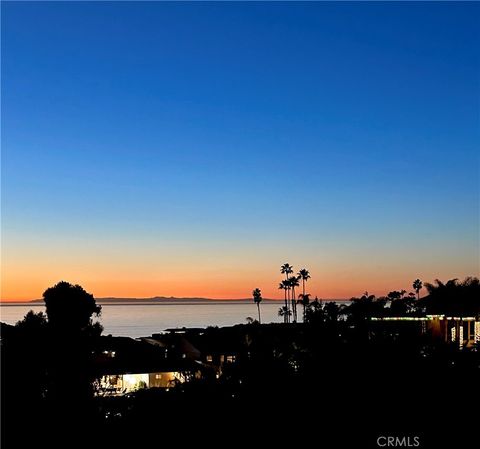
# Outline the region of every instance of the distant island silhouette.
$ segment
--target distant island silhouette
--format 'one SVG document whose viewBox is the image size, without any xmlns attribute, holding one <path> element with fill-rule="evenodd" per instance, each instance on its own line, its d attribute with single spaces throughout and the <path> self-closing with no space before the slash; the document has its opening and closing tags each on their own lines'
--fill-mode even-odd
<svg viewBox="0 0 480 449">
<path fill-rule="evenodd" d="M 226 298 L 220 299 L 205 298 L 199 297 L 173 297 L 155 296 L 157 297 L 141 298 L 126 298 L 110 297 L 96 298 L 96 301 L 101 304 L 158 304 L 181 303 L 205 303 L 220 302 L 251 303 L 251 298 L 230 299 Z M 34 299 L 36 300 L 27 301 L 26 304 L 31 303 L 43 303 L 44 299 Z M 263 301 L 279 302 L 283 300 L 279 299 L 273 299 L 263 298 Z"/>
</svg>

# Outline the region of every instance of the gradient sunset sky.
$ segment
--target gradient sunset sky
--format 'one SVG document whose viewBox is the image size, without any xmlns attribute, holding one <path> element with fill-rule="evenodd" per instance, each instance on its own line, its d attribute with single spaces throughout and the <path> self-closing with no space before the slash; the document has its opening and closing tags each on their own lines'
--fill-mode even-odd
<svg viewBox="0 0 480 449">
<path fill-rule="evenodd" d="M 61 280 L 78 283 L 98 297 L 199 296 L 217 298 L 246 298 L 258 286 L 266 297 L 281 297 L 279 266 L 286 262 L 311 271 L 308 291 L 323 298 L 347 298 L 367 291 L 380 295 L 394 289 L 409 289 L 417 276 L 425 281 L 479 274 L 479 191 L 480 5 L 476 3 L 138 3 L 2 2 L 2 300 L 38 299 L 46 288 Z"/>
</svg>

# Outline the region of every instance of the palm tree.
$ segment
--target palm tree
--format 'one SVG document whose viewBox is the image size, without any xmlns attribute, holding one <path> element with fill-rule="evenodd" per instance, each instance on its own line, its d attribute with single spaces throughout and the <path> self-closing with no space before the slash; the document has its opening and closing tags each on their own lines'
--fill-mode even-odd
<svg viewBox="0 0 480 449">
<path fill-rule="evenodd" d="M 288 310 L 287 293 L 287 289 L 288 289 L 286 281 L 285 280 L 281 282 L 280 282 L 278 288 L 284 290 L 284 294 L 285 304 L 284 309 Z M 284 322 L 287 323 L 289 318 L 289 316 L 288 314 L 284 314 Z"/>
<path fill-rule="evenodd" d="M 293 273 L 293 266 L 287 263 L 286 263 L 281 266 L 281 273 L 284 274 L 285 274 L 286 278 L 287 280 L 289 276 L 289 274 Z"/>
<path fill-rule="evenodd" d="M 293 308 L 292 306 L 291 308 L 291 304 L 293 300 L 293 298 L 291 295 L 291 285 L 289 280 L 284 280 L 283 282 L 285 283 L 287 290 L 288 305 L 286 306 L 288 307 L 291 312 Z M 290 312 L 289 317 L 290 317 L 293 314 L 291 313 Z M 290 318 L 289 318 L 289 322 L 290 322 Z"/>
<path fill-rule="evenodd" d="M 434 284 L 428 283 L 424 283 L 429 295 L 420 300 L 425 309 L 427 314 L 442 314 L 459 317 L 464 316 L 473 316 L 480 315 L 480 280 L 475 277 L 468 277 L 461 281 L 457 279 L 452 279 L 444 283 L 437 279 Z"/>
<path fill-rule="evenodd" d="M 294 272 L 293 271 L 293 266 L 287 263 L 286 263 L 281 266 L 281 270 L 280 270 L 282 274 L 285 274 L 285 280 L 287 283 L 287 292 L 288 294 L 287 307 L 289 307 L 290 299 L 290 284 L 288 283 L 289 275 Z M 292 303 L 293 301 L 293 296 L 292 298 Z"/>
<path fill-rule="evenodd" d="M 423 283 L 420 279 L 416 279 L 413 283 L 412 286 L 413 288 L 416 292 L 417 296 L 417 300 L 421 299 L 420 298 L 419 293 L 420 291 L 423 287 Z"/>
<path fill-rule="evenodd" d="M 299 287 L 299 277 L 293 276 L 288 279 L 289 281 L 290 286 L 292 290 L 292 296 L 291 294 L 292 300 L 293 321 L 293 322 L 297 322 L 297 314 L 295 298 L 295 287 Z"/>
<path fill-rule="evenodd" d="M 257 306 L 258 311 L 259 323 L 261 324 L 260 304 L 260 303 L 262 300 L 261 291 L 259 288 L 255 288 L 252 293 L 254 302 Z"/>
<path fill-rule="evenodd" d="M 306 311 L 308 306 L 310 302 L 310 294 L 306 294 L 304 293 L 299 295 L 300 301 L 303 307 L 303 321 L 305 324 L 306 320 Z"/>
<path fill-rule="evenodd" d="M 309 279 L 311 278 L 309 271 L 304 268 L 298 272 L 298 275 L 301 280 L 302 278 L 303 290 L 303 295 L 305 295 L 305 282 Z"/>
<path fill-rule="evenodd" d="M 284 322 L 288 322 L 289 320 L 289 316 L 291 315 L 291 311 L 285 306 L 283 306 L 279 309 L 278 314 L 279 316 L 283 316 L 284 318 Z"/>
</svg>

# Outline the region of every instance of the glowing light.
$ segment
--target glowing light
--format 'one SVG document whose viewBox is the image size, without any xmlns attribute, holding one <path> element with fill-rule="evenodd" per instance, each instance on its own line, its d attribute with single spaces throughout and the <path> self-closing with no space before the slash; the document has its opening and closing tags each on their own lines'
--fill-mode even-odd
<svg viewBox="0 0 480 449">
<path fill-rule="evenodd" d="M 123 386 L 126 391 L 134 391 L 139 389 L 148 387 L 149 382 L 149 378 L 148 374 L 125 374 L 123 377 Z"/>
<path fill-rule="evenodd" d="M 428 317 L 372 317 L 371 320 L 374 321 L 429 321 L 431 320 L 430 316 L 426 316 Z"/>
<path fill-rule="evenodd" d="M 447 320 L 452 320 L 459 321 L 463 320 L 464 321 L 474 321 L 477 319 L 474 317 L 446 317 Z"/>
<path fill-rule="evenodd" d="M 475 343 L 480 343 L 480 321 L 476 321 L 475 324 L 474 329 L 476 330 L 474 331 L 475 337 Z"/>
</svg>

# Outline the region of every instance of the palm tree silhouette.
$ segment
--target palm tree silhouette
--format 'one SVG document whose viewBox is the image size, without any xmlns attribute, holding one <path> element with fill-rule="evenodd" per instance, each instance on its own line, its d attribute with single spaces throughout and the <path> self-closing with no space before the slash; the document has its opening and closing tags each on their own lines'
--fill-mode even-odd
<svg viewBox="0 0 480 449">
<path fill-rule="evenodd" d="M 307 269 L 303 268 L 298 273 L 298 277 L 303 280 L 302 281 L 303 292 L 302 293 L 302 301 L 305 296 L 305 284 L 307 281 L 307 280 L 311 278 L 309 271 Z M 304 305 L 303 321 L 305 322 L 305 307 Z"/>
<path fill-rule="evenodd" d="M 480 280 L 476 277 L 468 277 L 461 281 L 454 279 L 449 280 L 445 283 L 437 279 L 432 283 L 425 283 L 425 287 L 430 295 L 420 299 L 427 314 L 442 314 L 459 317 L 466 316 L 475 316 L 480 315 Z"/>
<path fill-rule="evenodd" d="M 288 279 L 290 286 L 292 290 L 292 296 L 291 294 L 292 300 L 293 321 L 293 322 L 297 322 L 297 314 L 295 296 L 295 287 L 297 287 L 300 285 L 299 282 L 299 277 L 295 276 L 293 276 Z"/>
<path fill-rule="evenodd" d="M 260 304 L 260 303 L 262 300 L 261 291 L 259 288 L 255 288 L 252 293 L 254 302 L 257 306 L 258 311 L 259 323 L 261 324 Z"/>
<path fill-rule="evenodd" d="M 286 284 L 285 280 L 281 282 L 280 282 L 278 288 L 284 290 L 284 294 L 285 304 L 284 309 L 288 310 L 287 294 L 287 290 L 288 288 Z M 284 321 L 286 324 L 289 320 L 289 316 L 288 314 L 284 314 L 280 316 L 282 316 L 284 317 Z"/>
<path fill-rule="evenodd" d="M 421 299 L 420 298 L 419 293 L 420 291 L 423 287 L 423 283 L 420 279 L 416 279 L 413 283 L 412 286 L 413 288 L 416 292 L 417 296 L 417 300 Z"/>
<path fill-rule="evenodd" d="M 309 279 L 311 278 L 309 271 L 304 268 L 298 272 L 299 279 L 300 278 L 302 279 L 303 289 L 303 295 L 305 295 L 305 282 Z"/>
<path fill-rule="evenodd" d="M 293 271 L 293 266 L 287 263 L 286 263 L 281 266 L 281 270 L 280 270 L 282 274 L 285 274 L 285 280 L 287 283 L 287 292 L 288 296 L 287 303 L 287 307 L 289 307 L 290 297 L 290 283 L 288 282 L 289 276 Z M 294 298 L 295 297 L 292 297 L 292 303 Z"/>
<path fill-rule="evenodd" d="M 289 316 L 291 315 L 291 311 L 285 306 L 283 306 L 279 309 L 278 314 L 278 315 L 284 317 L 284 322 L 288 322 L 289 320 Z"/>
<path fill-rule="evenodd" d="M 304 293 L 299 295 L 300 301 L 298 301 L 302 304 L 303 308 L 303 321 L 305 324 L 306 320 L 306 311 L 308 306 L 310 302 L 310 294 L 306 294 Z"/>
<path fill-rule="evenodd" d="M 288 279 L 289 274 L 293 273 L 293 266 L 287 263 L 286 263 L 281 266 L 281 273 L 286 275 L 286 279 Z"/>
</svg>

